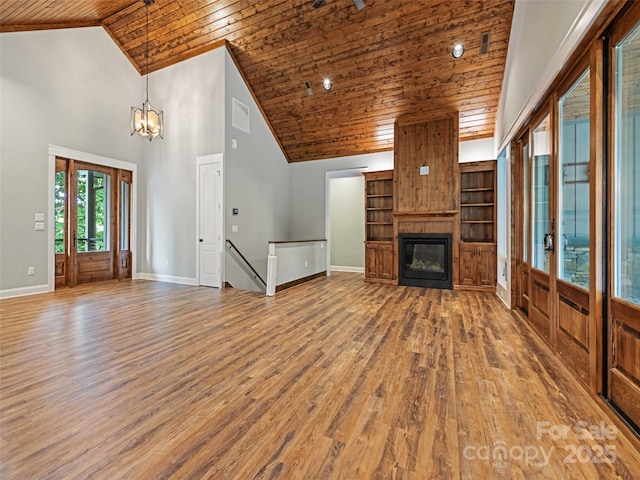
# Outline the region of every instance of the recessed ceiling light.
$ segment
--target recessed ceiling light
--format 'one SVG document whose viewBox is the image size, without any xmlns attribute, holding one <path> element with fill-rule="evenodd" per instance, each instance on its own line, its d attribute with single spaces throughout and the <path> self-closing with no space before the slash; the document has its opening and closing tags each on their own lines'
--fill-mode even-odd
<svg viewBox="0 0 640 480">
<path fill-rule="evenodd" d="M 455 58 L 459 58 L 463 56 L 464 52 L 464 46 L 461 44 L 457 44 L 453 47 L 452 52 L 452 56 Z"/>
<path fill-rule="evenodd" d="M 328 78 L 324 78 L 323 83 L 323 87 L 326 91 L 330 91 L 332 88 L 332 81 Z"/>
</svg>

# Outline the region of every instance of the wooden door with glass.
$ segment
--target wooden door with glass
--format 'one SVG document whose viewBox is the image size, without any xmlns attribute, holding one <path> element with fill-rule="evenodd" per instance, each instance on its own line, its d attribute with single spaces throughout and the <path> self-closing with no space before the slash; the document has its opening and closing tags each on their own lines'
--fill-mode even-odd
<svg viewBox="0 0 640 480">
<path fill-rule="evenodd" d="M 554 213 L 555 200 L 553 184 L 555 180 L 552 173 L 555 165 L 552 147 L 554 138 L 550 113 L 545 112 L 534 125 L 530 135 L 531 155 L 529 178 L 530 185 L 529 214 L 531 219 L 527 241 L 530 257 L 528 316 L 535 328 L 553 345 L 555 337 L 555 314 L 552 301 L 555 284 L 555 235 L 556 221 Z"/>
<path fill-rule="evenodd" d="M 609 76 L 612 91 L 609 116 L 610 120 L 609 171 L 609 218 L 608 227 L 609 237 L 608 276 L 610 288 L 608 305 L 607 372 L 607 397 L 631 421 L 640 427 L 640 68 L 640 6 L 634 5 L 611 34 L 609 57 L 611 61 Z"/>
<path fill-rule="evenodd" d="M 596 223 L 601 224 L 601 211 L 591 211 L 592 192 L 597 189 L 595 170 L 597 165 L 601 165 L 591 148 L 591 91 L 592 87 L 589 60 L 587 56 L 575 69 L 560 88 L 559 98 L 556 103 L 558 115 L 558 164 L 555 170 L 557 190 L 557 219 L 555 245 L 557 264 L 556 287 L 553 302 L 557 316 L 556 347 L 565 364 L 596 390 L 601 391 L 597 383 L 602 361 L 590 356 L 601 354 L 601 349 L 595 346 L 596 341 L 602 341 L 602 333 L 593 327 L 601 324 L 601 312 L 593 311 L 591 303 L 592 291 L 596 290 L 596 285 L 591 285 L 592 256 L 593 241 L 591 233 Z"/>
<path fill-rule="evenodd" d="M 131 274 L 130 225 L 132 172 L 68 159 L 56 158 L 55 208 L 56 221 L 55 228 L 55 269 L 56 287 L 65 286 L 74 286 L 78 284 L 104 280 L 130 278 Z"/>
</svg>

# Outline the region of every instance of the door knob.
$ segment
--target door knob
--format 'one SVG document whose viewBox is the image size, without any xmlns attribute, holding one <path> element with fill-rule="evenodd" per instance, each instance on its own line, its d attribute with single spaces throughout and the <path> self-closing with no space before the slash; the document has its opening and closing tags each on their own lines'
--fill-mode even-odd
<svg viewBox="0 0 640 480">
<path fill-rule="evenodd" d="M 200 237 L 199 242 L 202 243 L 203 241 L 202 237 L 201 239 Z"/>
</svg>

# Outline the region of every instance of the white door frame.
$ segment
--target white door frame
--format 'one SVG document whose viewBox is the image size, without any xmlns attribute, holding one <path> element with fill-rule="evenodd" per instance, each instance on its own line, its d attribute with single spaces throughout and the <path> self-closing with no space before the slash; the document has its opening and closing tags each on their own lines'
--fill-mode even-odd
<svg viewBox="0 0 640 480">
<path fill-rule="evenodd" d="M 326 250 L 326 266 L 327 276 L 330 276 L 331 272 L 331 244 L 330 240 L 331 234 L 331 213 L 330 190 L 330 183 L 331 179 L 338 178 L 357 177 L 361 176 L 363 172 L 367 171 L 369 167 L 358 167 L 351 169 L 340 170 L 334 171 L 325 171 L 325 228 Z M 364 190 L 362 194 L 364 198 Z"/>
<path fill-rule="evenodd" d="M 224 165 L 224 157 L 223 153 L 196 156 L 196 234 L 194 238 L 196 255 L 196 284 L 200 286 L 200 192 L 200 165 L 220 163 L 221 177 L 221 208 L 219 213 L 222 217 L 220 222 L 221 228 L 220 237 L 221 235 L 221 257 L 220 261 L 221 279 L 221 288 L 224 288 L 225 276 L 225 254 L 224 256 L 226 239 L 225 232 L 225 218 L 224 214 L 225 210 L 224 202 L 225 196 Z"/>
</svg>

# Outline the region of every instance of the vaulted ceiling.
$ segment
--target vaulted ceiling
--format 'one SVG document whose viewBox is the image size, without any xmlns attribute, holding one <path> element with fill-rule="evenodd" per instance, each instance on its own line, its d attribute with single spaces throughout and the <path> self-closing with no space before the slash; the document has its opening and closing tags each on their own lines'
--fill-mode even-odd
<svg viewBox="0 0 640 480">
<path fill-rule="evenodd" d="M 149 71 L 160 69 L 220 46 L 225 40 L 290 162 L 336 157 L 393 149 L 393 125 L 396 117 L 435 111 L 460 111 L 460 140 L 492 137 L 503 78 L 514 0 L 364 0 L 365 8 L 359 11 L 352 0 L 328 0 L 319 8 L 312 8 L 312 0 L 158 0 L 149 7 Z M 102 25 L 141 74 L 146 72 L 145 38 L 147 6 L 140 0 L 0 0 L 0 32 Z M 450 52 L 455 43 L 462 43 L 466 49 L 463 57 L 455 60 Z M 329 78 L 334 86 L 329 92 L 322 88 L 323 78 Z M 484 34 L 488 41 L 485 54 L 480 50 Z M 314 95 L 309 96 L 305 83 L 309 82 Z"/>
</svg>

